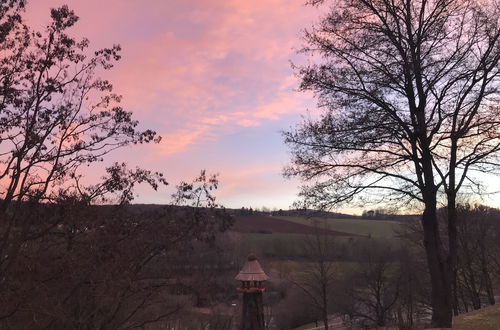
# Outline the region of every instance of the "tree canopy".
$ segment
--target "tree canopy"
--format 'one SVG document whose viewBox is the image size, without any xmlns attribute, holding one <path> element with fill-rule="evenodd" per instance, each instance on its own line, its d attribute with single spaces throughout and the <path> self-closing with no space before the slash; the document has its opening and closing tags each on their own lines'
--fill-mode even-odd
<svg viewBox="0 0 500 330">
<path fill-rule="evenodd" d="M 85 38 L 78 40 L 71 36 L 69 31 L 78 21 L 78 16 L 66 6 L 50 10 L 50 22 L 43 31 L 37 31 L 23 22 L 24 0 L 0 1 L 0 307 L 0 323 L 7 328 L 138 328 L 164 319 L 180 309 L 181 304 L 170 299 L 173 283 L 178 273 L 172 269 L 169 258 L 191 250 L 194 244 L 213 244 L 217 233 L 225 231 L 233 221 L 216 202 L 213 193 L 218 187 L 218 179 L 203 172 L 192 182 L 183 182 L 178 186 L 169 206 L 130 206 L 136 185 L 144 183 L 156 190 L 168 184 L 162 173 L 140 168 L 129 169 L 126 163 L 114 163 L 107 167 L 101 181 L 89 182 L 84 177 L 86 168 L 94 165 L 115 149 L 136 144 L 159 142 L 160 138 L 153 130 L 142 129 L 131 113 L 120 106 L 121 96 L 114 92 L 112 83 L 99 77 L 120 59 L 120 45 L 89 52 L 90 42 Z"/>
<path fill-rule="evenodd" d="M 307 119 L 296 128 L 285 133 L 285 138 L 292 151 L 292 161 L 284 174 L 302 178 L 305 183 L 301 195 L 306 207 L 327 208 L 353 202 L 393 203 L 405 207 L 413 206 L 423 210 L 424 239 L 433 287 L 432 300 L 434 325 L 444 327 L 451 325 L 451 292 L 457 255 L 456 206 L 458 193 L 481 193 L 481 181 L 477 173 L 498 171 L 500 143 L 499 73 L 500 47 L 499 4 L 495 1 L 451 0 L 344 0 L 334 1 L 309 1 L 314 5 L 332 4 L 330 9 L 317 25 L 306 31 L 304 53 L 311 56 L 309 64 L 296 68 L 302 80 L 301 89 L 315 92 L 321 112 L 319 119 Z M 445 249 L 435 211 L 439 201 L 448 207 L 448 244 Z"/>
<path fill-rule="evenodd" d="M 429 185 L 442 192 L 479 188 L 478 172 L 489 172 L 498 169 L 499 131 L 498 83 L 500 50 L 499 45 L 498 7 L 491 3 L 477 3 L 473 1 L 338 1 L 320 23 L 305 33 L 306 46 L 302 51 L 312 56 L 311 64 L 298 68 L 302 90 L 311 90 L 316 94 L 322 113 L 320 120 L 306 120 L 298 128 L 284 134 L 293 152 L 292 164 L 285 173 L 317 182 L 304 190 L 304 198 L 314 204 L 327 205 L 351 201 L 362 193 L 376 201 L 388 202 L 388 197 L 396 201 L 423 201 L 423 190 Z"/>
</svg>

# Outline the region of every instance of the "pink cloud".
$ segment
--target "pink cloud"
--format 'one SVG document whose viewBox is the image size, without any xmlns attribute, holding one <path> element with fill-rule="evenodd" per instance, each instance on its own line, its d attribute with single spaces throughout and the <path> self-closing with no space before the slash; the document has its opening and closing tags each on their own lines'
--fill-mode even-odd
<svg viewBox="0 0 500 330">
<path fill-rule="evenodd" d="M 258 130 L 266 125 L 303 111 L 310 102 L 310 97 L 292 91 L 298 84 L 288 62 L 300 45 L 299 32 L 318 15 L 315 9 L 303 6 L 303 1 L 275 0 L 155 0 L 136 1 L 132 0 L 47 0 L 28 2 L 28 19 L 39 27 L 48 21 L 50 7 L 68 4 L 82 19 L 73 30 L 75 34 L 90 38 L 92 49 L 119 43 L 123 46 L 123 58 L 112 71 L 104 73 L 114 84 L 117 92 L 124 95 L 123 104 L 126 109 L 134 111 L 136 118 L 162 134 L 164 140 L 158 145 L 150 146 L 135 153 L 131 160 L 151 164 L 160 168 L 172 168 L 173 173 L 184 173 L 185 163 L 195 158 L 210 159 L 210 147 L 228 135 L 244 130 Z M 232 156 L 228 153 L 223 159 L 212 160 L 210 164 L 224 173 L 224 182 L 232 182 L 223 189 L 227 198 L 243 186 L 253 191 L 265 188 L 268 175 L 273 175 L 273 183 L 281 180 L 279 166 L 271 165 L 273 169 L 257 166 L 263 172 L 253 173 L 247 172 L 249 165 L 231 163 L 234 168 L 225 167 L 225 161 Z M 203 166 L 193 161 L 189 168 Z M 285 129 L 289 123 L 283 123 Z"/>
<path fill-rule="evenodd" d="M 171 154 L 184 152 L 188 150 L 188 147 L 196 143 L 206 142 L 212 138 L 208 126 L 200 125 L 193 125 L 193 126 L 184 128 L 171 132 L 161 133 L 162 139 L 159 145 L 151 145 L 152 153 L 159 157 L 166 156 Z"/>
<path fill-rule="evenodd" d="M 296 85 L 287 61 L 293 52 L 293 47 L 298 45 L 298 31 L 312 19 L 314 10 L 299 3 L 292 4 L 287 0 L 206 0 L 148 1 L 142 2 L 113 0 L 104 2 L 95 0 L 81 1 L 49 0 L 45 2 L 30 3 L 29 13 L 32 20 L 42 23 L 48 15 L 48 7 L 54 7 L 66 2 L 82 17 L 77 30 L 98 46 L 119 42 L 123 47 L 123 59 L 109 75 L 118 92 L 124 95 L 124 105 L 136 112 L 140 118 L 153 118 L 170 130 L 168 123 L 174 121 L 185 127 L 175 127 L 176 131 L 190 130 L 194 122 L 209 123 L 214 120 L 219 125 L 259 126 L 264 120 L 277 120 L 284 114 L 297 111 L 303 103 L 299 100 L 300 96 L 290 92 L 290 85 Z M 186 143 L 194 142 L 201 134 L 190 133 L 191 139 L 185 138 Z M 219 127 L 215 128 L 206 126 L 205 130 L 221 131 Z M 185 150 L 182 148 L 168 148 L 164 150 Z M 113 35 L 118 40 L 109 40 Z"/>
</svg>

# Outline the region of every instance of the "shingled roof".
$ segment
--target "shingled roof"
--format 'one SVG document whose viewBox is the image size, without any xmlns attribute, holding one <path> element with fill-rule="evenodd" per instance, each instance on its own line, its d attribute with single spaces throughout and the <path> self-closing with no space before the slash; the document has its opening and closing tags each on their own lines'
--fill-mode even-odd
<svg viewBox="0 0 500 330">
<path fill-rule="evenodd" d="M 236 280 L 243 281 L 265 281 L 270 278 L 266 275 L 254 254 L 249 254 L 247 261 L 244 265 L 242 269 L 239 273 L 235 278 Z"/>
</svg>

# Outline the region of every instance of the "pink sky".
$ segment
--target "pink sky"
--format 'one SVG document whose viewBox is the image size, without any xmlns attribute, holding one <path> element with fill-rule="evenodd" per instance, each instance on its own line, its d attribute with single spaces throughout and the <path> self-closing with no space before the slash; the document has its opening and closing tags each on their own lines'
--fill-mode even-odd
<svg viewBox="0 0 500 330">
<path fill-rule="evenodd" d="M 125 160 L 132 166 L 140 166 L 164 172 L 171 184 L 194 177 L 202 169 L 220 174 L 221 188 L 217 195 L 221 203 L 228 207 L 239 207 L 243 206 L 288 208 L 295 198 L 298 183 L 284 180 L 280 171 L 289 158 L 279 132 L 297 123 L 308 108 L 313 108 L 314 102 L 311 97 L 294 91 L 298 84 L 288 61 L 298 58 L 295 51 L 301 46 L 300 31 L 313 23 L 320 14 L 317 9 L 304 5 L 305 0 L 142 0 L 85 0 L 30 0 L 27 12 L 30 23 L 42 28 L 48 21 L 50 8 L 66 4 L 80 16 L 80 21 L 73 30 L 74 35 L 89 38 L 93 49 L 104 47 L 117 43 L 123 47 L 123 58 L 107 77 L 114 83 L 116 91 L 124 96 L 123 104 L 126 109 L 132 110 L 145 127 L 155 129 L 164 137 L 161 144 L 123 150 L 108 158 L 108 162 Z M 168 199 L 166 192 L 156 193 L 142 189 L 137 202 L 165 203 Z"/>
</svg>

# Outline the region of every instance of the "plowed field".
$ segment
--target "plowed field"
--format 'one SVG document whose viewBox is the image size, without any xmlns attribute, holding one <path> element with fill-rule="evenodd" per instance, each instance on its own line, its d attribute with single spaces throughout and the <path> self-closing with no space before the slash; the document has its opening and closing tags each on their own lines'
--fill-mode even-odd
<svg viewBox="0 0 500 330">
<path fill-rule="evenodd" d="M 235 223 L 233 229 L 235 231 L 244 232 L 269 234 L 274 233 L 310 234 L 314 234 L 316 229 L 314 227 L 293 222 L 269 216 L 259 215 L 254 215 L 250 216 L 235 216 Z M 362 235 L 355 234 L 331 230 L 326 230 L 330 235 L 341 236 L 362 237 Z"/>
</svg>

